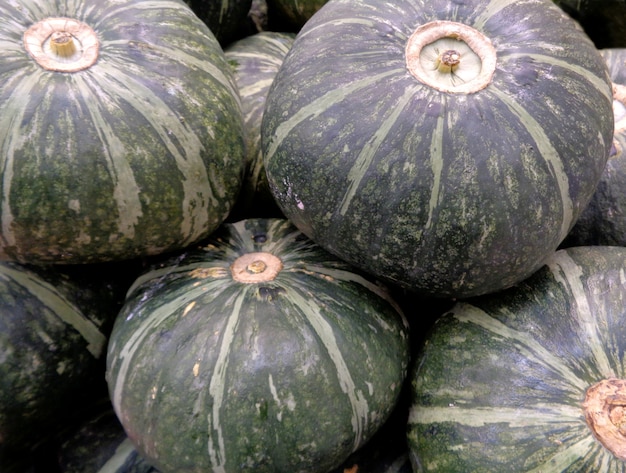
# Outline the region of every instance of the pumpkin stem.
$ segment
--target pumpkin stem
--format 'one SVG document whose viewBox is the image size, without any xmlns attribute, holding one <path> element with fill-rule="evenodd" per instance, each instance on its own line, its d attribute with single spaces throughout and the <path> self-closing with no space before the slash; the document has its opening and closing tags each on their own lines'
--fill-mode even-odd
<svg viewBox="0 0 626 473">
<path fill-rule="evenodd" d="M 586 420 L 594 435 L 599 442 L 621 460 L 626 461 L 626 380 L 614 378 L 608 378 L 588 388 L 583 406 Z"/>
<path fill-rule="evenodd" d="M 282 270 L 283 266 L 281 259 L 270 253 L 264 252 L 253 252 L 244 254 L 236 259 L 231 266 L 231 274 L 234 280 L 244 283 L 258 283 L 267 282 L 273 280 L 278 274 Z"/>
<path fill-rule="evenodd" d="M 442 92 L 462 94 L 468 94 L 476 92 L 487 86 L 491 81 L 496 65 L 496 52 L 490 40 L 479 31 L 465 24 L 448 21 L 432 21 L 418 27 L 413 33 L 406 44 L 405 55 L 407 68 L 414 77 L 424 84 Z"/>
<path fill-rule="evenodd" d="M 99 41 L 93 29 L 86 24 L 77 20 L 69 18 L 58 18 L 54 17 L 42 20 L 32 25 L 23 35 L 23 45 L 33 59 L 43 68 L 50 71 L 67 72 L 76 72 L 88 68 L 97 61 L 99 50 Z"/>
</svg>

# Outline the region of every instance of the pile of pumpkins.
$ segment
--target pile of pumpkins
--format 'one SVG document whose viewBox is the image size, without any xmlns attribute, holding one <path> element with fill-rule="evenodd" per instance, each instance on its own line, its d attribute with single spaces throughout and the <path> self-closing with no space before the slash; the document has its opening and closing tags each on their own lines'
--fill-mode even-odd
<svg viewBox="0 0 626 473">
<path fill-rule="evenodd" d="M 244 0 L 217 2 L 198 0 L 9 0 L 0 4 L 0 295 L 0 472 L 5 473 L 220 473 L 625 472 L 626 464 L 626 205 L 622 189 L 626 182 L 626 44 L 622 44 L 626 12 L 613 5 L 602 38 L 588 28 L 593 3 L 540 0 L 408 0 L 400 3 L 375 0 Z"/>
</svg>

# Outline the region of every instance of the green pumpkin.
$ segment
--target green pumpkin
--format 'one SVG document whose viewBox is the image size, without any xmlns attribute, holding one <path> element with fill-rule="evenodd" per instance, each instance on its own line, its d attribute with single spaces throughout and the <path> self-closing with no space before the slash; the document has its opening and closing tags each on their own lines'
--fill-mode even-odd
<svg viewBox="0 0 626 473">
<path fill-rule="evenodd" d="M 410 0 L 397 4 L 375 0 L 331 0 L 308 21 L 296 38 L 269 90 L 262 125 L 262 143 L 269 186 L 283 214 L 311 239 L 330 252 L 374 276 L 423 295 L 448 298 L 473 296 L 501 290 L 532 275 L 561 243 L 592 196 L 610 152 L 613 132 L 611 83 L 604 59 L 575 22 L 550 1 L 520 0 L 473 0 L 461 3 L 444 0 Z"/>
<path fill-rule="evenodd" d="M 107 354 L 107 379 L 113 406 L 127 434 L 141 455 L 160 471 L 183 473 L 214 471 L 229 473 L 321 472 L 337 467 L 371 438 L 393 411 L 404 383 L 409 355 L 408 326 L 402 312 L 384 288 L 319 248 L 285 219 L 249 219 L 224 225 L 207 244 L 162 263 L 136 280 L 114 325 Z"/>
<path fill-rule="evenodd" d="M 408 437 L 414 473 L 514 472 L 519 473 L 626 473 L 626 368 L 624 355 L 626 351 L 626 248 L 598 246 L 570 248 L 556 252 L 539 271 L 522 283 L 508 290 L 459 302 L 436 321 L 424 341 L 410 374 L 412 397 L 408 426 Z"/>
<path fill-rule="evenodd" d="M 293 42 L 296 34 L 268 31 L 262 31 L 232 43 L 225 50 L 226 57 L 233 68 L 236 82 L 240 93 L 244 118 L 246 143 L 246 169 L 242 188 L 235 208 L 228 217 L 231 222 L 247 218 L 261 218 L 282 217 L 269 188 L 265 171 L 261 146 L 261 123 L 267 94 L 274 78 Z"/>
<path fill-rule="evenodd" d="M 100 291 L 53 268 L 35 268 L 12 262 L 1 262 L 0 267 L 0 463 L 3 472 L 8 469 L 4 463 L 7 458 L 14 457 L 16 452 L 27 452 L 52 436 L 79 411 L 90 403 L 92 395 L 105 388 L 103 378 L 107 336 L 103 328 L 113 316 L 101 308 L 114 306 Z"/>
<path fill-rule="evenodd" d="M 26 263 L 80 263 L 128 259 L 183 248 L 208 236 L 224 221 L 235 201 L 241 185 L 244 162 L 243 118 L 236 84 L 221 47 L 205 24 L 180 0 L 84 0 L 62 3 L 39 0 L 1 2 L 0 7 L 0 85 L 0 256 Z"/>
</svg>

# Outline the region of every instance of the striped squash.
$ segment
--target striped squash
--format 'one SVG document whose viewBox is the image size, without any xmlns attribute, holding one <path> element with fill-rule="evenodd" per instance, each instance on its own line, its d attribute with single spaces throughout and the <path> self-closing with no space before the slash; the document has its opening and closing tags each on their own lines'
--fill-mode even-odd
<svg viewBox="0 0 626 473">
<path fill-rule="evenodd" d="M 296 38 L 269 91 L 262 124 L 262 143 L 268 180 L 274 196 L 286 217 L 320 246 L 361 269 L 400 286 L 428 296 L 467 297 L 500 290 L 528 277 L 558 247 L 591 197 L 609 155 L 613 130 L 611 83 L 601 55 L 575 22 L 549 0 L 473 0 L 461 3 L 444 0 L 410 0 L 397 4 L 375 0 L 330 0 L 308 21 Z"/>
<path fill-rule="evenodd" d="M 102 385 L 107 337 L 102 328 L 111 317 L 99 311 L 96 302 L 109 306 L 101 295 L 52 268 L 34 268 L 11 262 L 1 262 L 0 270 L 0 471 L 10 471 L 4 462 L 6 458 L 14 457 L 14 452 L 25 452 L 54 434 L 72 418 L 75 413 L 90 402 L 90 398 Z"/>
<path fill-rule="evenodd" d="M 262 31 L 232 43 L 225 50 L 226 57 L 233 68 L 236 83 L 241 97 L 246 141 L 246 168 L 242 188 L 235 208 L 229 216 L 229 220 L 234 221 L 253 217 L 257 218 L 282 217 L 281 212 L 277 207 L 269 188 L 263 162 L 260 128 L 267 94 L 274 78 L 293 42 L 296 34 L 270 31 Z"/>
<path fill-rule="evenodd" d="M 409 415 L 408 438 L 415 473 L 432 472 L 531 473 L 626 473 L 626 326 L 624 322 L 626 315 L 626 248 L 599 246 L 558 250 L 537 273 L 519 285 L 503 292 L 458 302 L 451 310 L 436 321 L 422 346 L 410 375 L 413 396 Z"/>
<path fill-rule="evenodd" d="M 203 22 L 181 0 L 84 0 L 68 2 L 52 2 L 44 0 L 9 0 L 0 2 L 0 168 L 0 256 L 26 263 L 81 263 L 132 258 L 185 247 L 206 237 L 226 219 L 240 188 L 244 162 L 243 118 L 236 84 L 221 47 Z"/>
<path fill-rule="evenodd" d="M 131 441 L 143 457 L 160 471 L 183 473 L 213 471 L 225 473 L 262 472 L 319 472 L 333 469 L 371 438 L 392 412 L 404 382 L 409 357 L 408 328 L 401 310 L 383 287 L 353 271 L 347 264 L 329 255 L 284 219 L 248 219 L 223 226 L 209 243 L 162 264 L 136 280 L 113 328 L 107 355 L 107 379 L 113 406 Z"/>
<path fill-rule="evenodd" d="M 626 66 L 626 48 L 609 48 L 600 51 L 607 64 L 613 85 L 613 106 L 615 123 L 612 152 L 595 191 L 589 204 L 584 210 L 574 226 L 561 246 L 565 247 L 587 245 L 609 245 L 626 246 Z"/>
</svg>

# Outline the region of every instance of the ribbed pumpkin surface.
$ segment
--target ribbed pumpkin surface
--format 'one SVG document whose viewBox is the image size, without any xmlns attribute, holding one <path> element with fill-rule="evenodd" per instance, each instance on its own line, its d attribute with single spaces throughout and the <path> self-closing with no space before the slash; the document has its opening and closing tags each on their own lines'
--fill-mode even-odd
<svg viewBox="0 0 626 473">
<path fill-rule="evenodd" d="M 373 435 L 393 410 L 404 381 L 409 356 L 408 329 L 402 314 L 380 285 L 370 281 L 314 244 L 285 219 L 252 219 L 224 225 L 210 243 L 163 264 L 139 278 L 129 291 L 126 303 L 117 319 L 110 338 L 107 360 L 107 378 L 112 401 L 119 419 L 141 454 L 161 472 L 320 472 L 336 467 Z M 254 281 L 267 273 L 275 276 L 264 281 Z M 239 263 L 249 257 L 249 263 L 239 267 Z"/>
<path fill-rule="evenodd" d="M 616 385 L 621 378 L 624 385 L 622 391 L 607 397 L 605 406 L 612 417 L 604 417 L 604 430 L 611 429 L 616 438 L 621 437 L 622 455 L 626 455 L 626 438 L 624 408 L 626 404 L 626 327 L 625 321 L 626 277 L 626 249 L 621 247 L 579 247 L 559 251 L 534 275 L 523 283 L 507 291 L 458 303 L 435 323 L 424 343 L 411 374 L 413 398 L 409 419 L 408 437 L 415 472 L 465 473 L 469 472 L 580 473 L 626 473 L 626 462 L 614 455 L 599 442 L 586 421 L 584 402 L 591 387 L 605 379 Z"/>
<path fill-rule="evenodd" d="M 186 4 L 178 0 L 132 1 L 90 0 L 60 3 L 38 0 L 0 2 L 0 174 L 0 252 L 13 259 L 28 262 L 66 262 L 79 263 L 129 258 L 183 247 L 209 235 L 226 218 L 240 188 L 244 162 L 243 120 L 236 85 L 217 40 Z M 32 50 L 38 47 L 50 55 L 50 39 L 27 38 L 27 30 L 40 21 L 45 32 L 51 18 L 60 18 L 60 24 L 77 22 L 93 30 L 96 43 L 77 40 L 77 55 L 54 61 L 68 67 L 78 63 L 87 52 L 98 51 L 94 65 L 70 73 L 46 69 L 34 59 Z"/>
<path fill-rule="evenodd" d="M 613 127 L 611 88 L 605 63 L 589 39 L 572 20 L 550 1 L 473 0 L 459 3 L 446 0 L 412 0 L 394 4 L 375 0 L 330 0 L 303 27 L 283 63 L 268 94 L 262 129 L 265 164 L 271 189 L 285 215 L 308 236 L 330 252 L 375 275 L 426 295 L 465 297 L 499 290 L 523 279 L 535 272 L 565 237 L 591 196 L 610 152 Z M 408 47 L 420 27 L 442 25 L 452 26 L 442 39 L 427 41 L 418 57 Z M 438 75 L 436 61 L 441 54 L 456 47 L 461 55 L 460 67 Z M 477 45 L 457 40 L 468 29 L 481 38 Z M 422 64 L 422 75 L 431 76 L 430 83 L 416 77 L 408 65 Z M 483 89 L 469 87 L 484 80 Z M 487 78 L 487 66 L 493 66 L 491 79 Z"/>
</svg>

